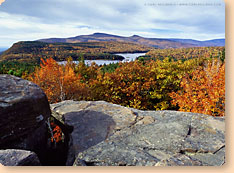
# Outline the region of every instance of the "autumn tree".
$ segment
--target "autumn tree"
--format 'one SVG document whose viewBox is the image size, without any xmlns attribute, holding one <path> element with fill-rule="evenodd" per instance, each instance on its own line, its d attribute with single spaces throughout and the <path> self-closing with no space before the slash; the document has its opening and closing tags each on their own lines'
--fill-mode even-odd
<svg viewBox="0 0 234 173">
<path fill-rule="evenodd" d="M 223 63 L 217 59 L 213 59 L 212 61 L 208 61 L 204 67 L 199 66 L 191 75 L 186 75 L 183 79 L 180 84 L 182 89 L 177 92 L 172 92 L 170 95 L 173 99 L 172 103 L 179 106 L 179 110 L 182 111 L 200 113 L 206 114 L 214 116 L 224 116 L 225 110 L 225 63 Z"/>
<path fill-rule="evenodd" d="M 75 74 L 73 69 L 73 65 L 71 61 L 69 63 L 69 60 L 65 66 L 61 65 L 59 65 L 56 61 L 51 58 L 45 60 L 41 59 L 42 63 L 41 62 L 40 68 L 36 68 L 35 72 L 30 76 L 31 80 L 32 81 L 41 87 L 47 96 L 49 101 L 53 103 L 56 102 L 62 101 L 66 99 L 74 99 L 80 96 L 77 94 L 82 92 L 86 86 L 80 82 L 80 77 Z"/>
<path fill-rule="evenodd" d="M 185 73 L 185 71 L 189 74 L 198 62 L 195 60 L 189 60 L 189 62 L 183 63 L 180 61 L 177 62 L 171 61 L 167 58 L 162 61 L 159 60 L 146 62 L 138 61 L 123 63 L 119 63 L 117 68 L 113 71 L 104 73 L 99 73 L 96 79 L 92 80 L 89 84 L 90 88 L 92 94 L 90 96 L 91 100 L 103 100 L 114 103 L 139 109 L 155 109 L 159 110 L 168 109 L 173 109 L 173 108 L 170 102 L 171 98 L 169 95 L 170 92 L 178 90 L 180 85 L 180 81 Z"/>
</svg>

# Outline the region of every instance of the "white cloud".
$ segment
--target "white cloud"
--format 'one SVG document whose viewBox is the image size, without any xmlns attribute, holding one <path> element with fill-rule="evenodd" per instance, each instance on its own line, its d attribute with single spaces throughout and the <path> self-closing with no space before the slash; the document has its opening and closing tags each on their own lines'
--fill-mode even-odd
<svg viewBox="0 0 234 173">
<path fill-rule="evenodd" d="M 202 40 L 217 38 L 223 38 L 225 34 L 225 8 L 222 0 L 146 0 L 133 0 L 129 1 L 123 0 L 51 0 L 22 0 L 12 1 L 8 0 L 0 6 L 0 46 L 9 45 L 20 40 L 32 40 L 51 37 L 69 37 L 84 34 L 90 34 L 96 32 L 103 32 L 128 36 L 135 34 L 148 37 L 181 38 L 203 39 Z M 179 3 L 195 3 L 192 5 L 179 5 Z M 178 3 L 173 6 L 166 3 Z"/>
</svg>

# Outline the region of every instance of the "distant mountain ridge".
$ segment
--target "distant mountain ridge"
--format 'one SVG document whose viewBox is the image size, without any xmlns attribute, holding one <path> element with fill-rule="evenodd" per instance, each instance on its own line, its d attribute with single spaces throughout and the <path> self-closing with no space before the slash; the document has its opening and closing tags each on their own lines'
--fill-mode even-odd
<svg viewBox="0 0 234 173">
<path fill-rule="evenodd" d="M 211 40 L 201 41 L 190 39 L 169 39 L 171 40 L 179 42 L 191 44 L 203 47 L 218 46 L 225 46 L 225 39 L 215 39 Z"/>
<path fill-rule="evenodd" d="M 201 47 L 206 47 L 221 46 L 225 46 L 225 39 L 217 39 L 204 41 L 200 41 L 191 39 L 187 39 L 159 38 L 147 38 L 136 35 L 133 35 L 129 37 L 127 37 L 115 35 L 103 33 L 93 33 L 95 34 L 87 35 L 79 35 L 74 37 L 64 38 L 52 38 L 36 40 L 39 41 L 49 43 L 70 43 L 89 42 L 108 41 L 129 42 L 135 43 L 152 47 L 161 48 L 176 48 Z"/>
<path fill-rule="evenodd" d="M 1 47 L 0 48 L 0 55 L 5 51 L 9 48 Z"/>
<path fill-rule="evenodd" d="M 52 57 L 58 61 L 64 61 L 68 57 L 72 57 L 75 61 L 82 57 L 87 60 L 88 59 L 106 59 L 111 60 L 123 58 L 112 54 L 119 53 L 132 53 L 147 52 L 152 49 L 184 48 L 203 47 L 225 47 L 225 39 L 217 39 L 204 41 L 200 41 L 191 39 L 179 39 L 173 38 L 169 39 L 159 38 L 147 38 L 136 35 L 133 35 L 129 37 L 125 37 L 121 36 L 108 34 L 104 33 L 96 33 L 89 35 L 81 35 L 73 37 L 65 38 L 54 38 L 42 39 L 34 41 L 22 41 L 15 43 L 8 49 L 3 52 L 0 51 L 0 61 L 16 61 L 40 62 L 40 57 Z"/>
</svg>

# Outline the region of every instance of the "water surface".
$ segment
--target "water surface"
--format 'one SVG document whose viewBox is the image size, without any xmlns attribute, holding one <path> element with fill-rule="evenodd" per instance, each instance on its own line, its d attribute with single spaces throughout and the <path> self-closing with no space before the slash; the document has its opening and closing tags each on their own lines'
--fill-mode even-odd
<svg viewBox="0 0 234 173">
<path fill-rule="evenodd" d="M 125 59 L 120 62 L 127 62 L 136 60 L 136 58 L 140 56 L 144 56 L 146 54 L 144 53 L 118 53 L 114 55 L 119 55 L 124 57 Z M 117 63 L 121 61 L 119 60 L 85 60 L 85 64 L 90 65 L 91 65 L 92 62 L 94 62 L 98 65 L 102 65 L 106 64 L 107 65 L 113 63 Z M 59 64 L 65 64 L 66 62 L 67 61 L 63 61 L 59 62 Z M 77 64 L 80 62 L 78 61 L 72 61 Z"/>
</svg>

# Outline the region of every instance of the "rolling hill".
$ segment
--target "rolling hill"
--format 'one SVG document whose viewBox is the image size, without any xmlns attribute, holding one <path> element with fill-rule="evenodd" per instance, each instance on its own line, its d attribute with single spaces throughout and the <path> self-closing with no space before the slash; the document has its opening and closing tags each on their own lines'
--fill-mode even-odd
<svg viewBox="0 0 234 173">
<path fill-rule="evenodd" d="M 201 47 L 206 47 L 221 46 L 225 46 L 225 39 L 217 39 L 213 40 L 201 41 L 189 39 L 174 39 L 154 38 L 147 38 L 136 35 L 130 36 L 131 37 L 126 37 L 115 35 L 108 34 L 104 33 L 93 33 L 95 34 L 87 35 L 80 35 L 75 37 L 65 38 L 55 38 L 41 39 L 36 41 L 40 41 L 48 43 L 72 43 L 87 42 L 108 41 L 129 42 L 131 42 L 157 48 L 176 48 Z"/>
</svg>

